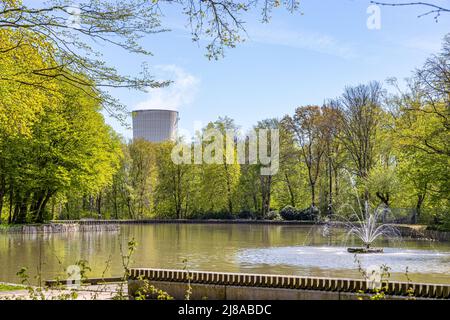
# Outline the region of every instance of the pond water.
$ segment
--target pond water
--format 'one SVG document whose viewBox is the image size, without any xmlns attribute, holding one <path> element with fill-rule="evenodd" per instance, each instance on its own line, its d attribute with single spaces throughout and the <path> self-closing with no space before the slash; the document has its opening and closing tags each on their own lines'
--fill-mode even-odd
<svg viewBox="0 0 450 320">
<path fill-rule="evenodd" d="M 139 243 L 131 265 L 138 267 L 172 268 L 181 269 L 186 265 L 191 270 L 276 274 L 361 278 L 354 255 L 346 252 L 347 246 L 356 246 L 360 243 L 352 238 L 345 244 L 340 236 L 324 236 L 320 226 L 265 225 L 239 224 L 146 224 L 144 225 L 122 225 L 120 232 L 83 232 L 77 233 L 28 235 L 16 234 L 0 234 L 0 281 L 17 282 L 16 272 L 22 267 L 27 267 L 31 277 L 41 273 L 43 280 L 52 279 L 59 275 L 63 275 L 66 268 L 81 259 L 87 260 L 92 270 L 87 273 L 87 277 L 118 276 L 122 275 L 121 246 L 126 252 L 126 242 L 133 237 Z M 405 269 L 408 268 L 408 277 L 414 282 L 441 283 L 450 284 L 450 243 L 407 239 L 392 242 L 382 238 L 376 245 L 386 248 L 383 254 L 358 255 L 362 268 L 378 268 L 384 264 L 390 267 L 392 272 L 391 280 L 406 281 Z"/>
</svg>

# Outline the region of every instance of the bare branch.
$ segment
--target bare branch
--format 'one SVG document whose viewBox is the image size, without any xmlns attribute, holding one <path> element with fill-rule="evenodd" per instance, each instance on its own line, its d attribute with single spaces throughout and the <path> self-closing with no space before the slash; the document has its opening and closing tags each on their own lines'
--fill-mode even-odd
<svg viewBox="0 0 450 320">
<path fill-rule="evenodd" d="M 395 3 L 381 2 L 375 1 L 371 1 L 372 5 L 373 4 L 384 6 L 398 7 L 407 6 L 419 6 L 428 8 L 429 10 L 418 16 L 418 18 L 434 14 L 434 18 L 437 23 L 440 17 L 442 13 L 450 13 L 450 8 L 445 8 L 439 5 L 433 4 L 434 3 L 422 2 L 417 2 Z"/>
</svg>

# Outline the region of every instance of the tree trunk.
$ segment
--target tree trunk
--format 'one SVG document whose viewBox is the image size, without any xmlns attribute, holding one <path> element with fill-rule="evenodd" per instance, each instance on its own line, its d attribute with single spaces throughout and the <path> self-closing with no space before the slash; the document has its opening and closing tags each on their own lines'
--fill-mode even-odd
<svg viewBox="0 0 450 320">
<path fill-rule="evenodd" d="M 8 224 L 14 223 L 13 222 L 13 214 L 12 216 L 13 211 L 14 195 L 14 190 L 12 180 L 10 181 L 9 192 L 9 211 Z"/>
<path fill-rule="evenodd" d="M 188 210 L 189 196 L 189 192 L 188 193 L 187 191 L 186 196 L 185 204 L 184 217 L 182 217 L 186 219 L 188 215 Z"/>
<path fill-rule="evenodd" d="M 230 177 L 228 169 L 228 166 L 225 160 L 224 165 L 225 173 L 226 177 L 227 189 L 228 209 L 230 214 L 233 214 L 233 208 L 232 197 L 231 186 Z"/>
<path fill-rule="evenodd" d="M 410 221 L 414 224 L 417 224 L 421 214 L 421 207 L 425 198 L 425 194 L 418 194 L 418 197 L 415 209 L 413 214 L 412 221 Z"/>
<path fill-rule="evenodd" d="M 44 216 L 43 214 L 45 211 L 46 206 L 52 195 L 52 194 L 49 190 L 45 191 L 43 196 L 40 200 L 40 202 L 37 208 L 36 217 L 36 222 L 40 223 L 44 222 Z"/>
<path fill-rule="evenodd" d="M 70 213 L 70 209 L 67 201 L 65 204 L 66 213 L 67 217 L 67 220 L 70 220 L 71 216 Z"/>
<path fill-rule="evenodd" d="M 51 207 L 51 215 L 52 219 L 55 219 L 55 202 L 53 199 Z"/>
<path fill-rule="evenodd" d="M 290 197 L 291 206 L 294 207 L 296 207 L 295 196 L 293 192 L 293 190 L 287 173 L 285 171 L 285 177 L 289 193 Z"/>
<path fill-rule="evenodd" d="M 252 198 L 254 203 L 254 208 L 255 212 L 258 212 L 259 208 L 257 196 L 254 190 L 253 190 L 252 194 Z"/>
<path fill-rule="evenodd" d="M 41 214 L 41 207 L 45 197 L 45 192 L 41 191 L 37 191 L 33 193 L 32 202 L 30 207 L 30 211 L 32 216 L 32 220 L 37 223 L 42 223 L 43 221 L 43 217 Z"/>
<path fill-rule="evenodd" d="M 1 222 L 1 217 L 4 201 L 4 196 L 6 192 L 6 178 L 4 174 L 3 173 L 0 177 L 0 224 Z"/>
<path fill-rule="evenodd" d="M 389 193 L 384 194 L 380 192 L 376 192 L 376 196 L 381 200 L 383 204 L 385 204 L 386 207 L 389 207 L 390 196 Z"/>
<path fill-rule="evenodd" d="M 127 205 L 130 219 L 134 219 L 134 217 L 131 204 L 131 200 L 128 196 L 127 203 Z"/>
<path fill-rule="evenodd" d="M 336 198 L 339 194 L 339 190 L 338 177 L 338 170 L 336 169 L 334 169 L 334 183 L 335 187 L 334 195 Z"/>
<path fill-rule="evenodd" d="M 117 220 L 119 219 L 118 215 L 118 211 L 117 194 L 117 189 L 115 185 L 113 190 L 114 190 L 113 194 L 114 200 L 114 209 L 115 219 Z"/>
<path fill-rule="evenodd" d="M 267 214 L 270 210 L 271 187 L 271 185 L 272 178 L 270 175 L 268 176 L 261 176 L 261 184 L 262 204 L 262 218 L 266 217 Z"/>
<path fill-rule="evenodd" d="M 329 165 L 328 163 L 329 187 L 329 193 L 328 206 L 327 211 L 328 209 L 328 215 L 332 215 L 333 211 L 333 176 L 332 167 L 331 158 L 328 159 Z"/>
<path fill-rule="evenodd" d="M 93 212 L 97 211 L 96 210 L 96 206 L 95 201 L 96 199 L 93 197 L 95 196 L 90 195 L 89 198 L 89 210 L 90 214 L 88 214 L 92 217 L 93 216 Z"/>
<path fill-rule="evenodd" d="M 87 202 L 86 195 L 83 195 L 82 200 L 82 209 L 83 211 L 87 211 Z"/>
<path fill-rule="evenodd" d="M 101 212 L 102 197 L 102 193 L 100 191 L 99 194 L 97 196 L 96 203 L 97 201 L 96 205 L 97 209 L 97 213 L 99 220 L 102 217 Z"/>
<path fill-rule="evenodd" d="M 15 213 L 14 222 L 15 224 L 19 224 L 26 223 L 26 221 L 28 210 L 28 201 L 30 194 L 31 193 L 26 193 L 24 197 L 17 196 L 17 201 L 15 205 Z"/>
<path fill-rule="evenodd" d="M 382 220 L 383 223 L 387 222 L 386 221 L 386 213 L 388 212 L 390 197 L 389 193 L 384 194 L 380 192 L 376 192 L 376 196 L 380 199 L 385 206 L 385 209 L 383 209 Z"/>
<path fill-rule="evenodd" d="M 182 176 L 181 169 L 180 165 L 177 165 L 177 205 L 176 209 L 177 213 L 177 218 L 180 219 L 181 219 L 182 215 L 182 185 L 181 187 L 182 180 Z"/>
</svg>

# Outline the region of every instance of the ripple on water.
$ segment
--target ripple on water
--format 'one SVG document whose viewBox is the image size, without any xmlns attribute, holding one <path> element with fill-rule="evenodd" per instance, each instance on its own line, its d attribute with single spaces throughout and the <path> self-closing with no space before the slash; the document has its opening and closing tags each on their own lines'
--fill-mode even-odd
<svg viewBox="0 0 450 320">
<path fill-rule="evenodd" d="M 354 269 L 357 267 L 354 255 L 347 252 L 347 247 L 280 247 L 276 248 L 243 249 L 238 251 L 235 256 L 236 262 L 247 265 L 260 265 L 262 264 L 274 266 L 281 265 L 296 267 L 312 267 L 324 269 Z M 380 266 L 384 264 L 391 268 L 391 272 L 405 272 L 406 266 L 411 273 L 437 273 L 450 274 L 450 252 L 437 252 L 426 250 L 416 250 L 392 248 L 385 248 L 384 253 L 378 254 L 367 254 L 357 255 L 363 266 L 379 265 Z"/>
</svg>

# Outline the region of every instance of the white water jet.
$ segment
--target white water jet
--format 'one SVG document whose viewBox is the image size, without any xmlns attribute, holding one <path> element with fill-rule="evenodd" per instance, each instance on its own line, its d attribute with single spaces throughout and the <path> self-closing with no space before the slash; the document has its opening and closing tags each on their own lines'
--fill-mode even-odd
<svg viewBox="0 0 450 320">
<path fill-rule="evenodd" d="M 382 249 L 378 248 L 372 248 L 371 245 L 379 238 L 383 236 L 389 238 L 397 238 L 401 237 L 399 230 L 391 225 L 382 223 L 383 218 L 389 210 L 387 208 L 380 206 L 371 211 L 367 200 L 365 201 L 363 210 L 361 207 L 361 213 L 359 214 L 351 207 L 353 213 L 347 218 L 341 215 L 333 214 L 325 225 L 325 232 L 331 227 L 345 228 L 346 232 L 346 241 L 350 236 L 354 236 L 361 240 L 364 246 L 361 248 L 348 248 L 348 252 L 357 253 L 382 252 Z"/>
</svg>

